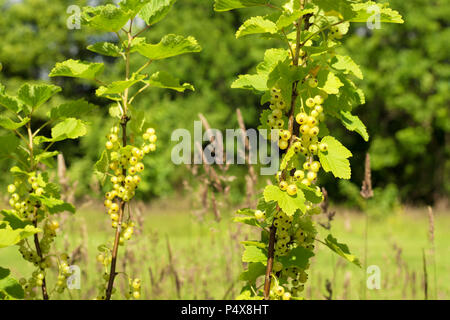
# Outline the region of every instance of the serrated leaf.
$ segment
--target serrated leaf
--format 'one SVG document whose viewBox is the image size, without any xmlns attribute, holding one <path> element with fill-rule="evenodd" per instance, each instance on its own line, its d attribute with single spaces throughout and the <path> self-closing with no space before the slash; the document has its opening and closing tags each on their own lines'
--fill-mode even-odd
<svg viewBox="0 0 450 320">
<path fill-rule="evenodd" d="M 347 245 L 338 242 L 336 238 L 334 238 L 330 233 L 325 240 L 325 242 L 326 246 L 339 255 L 348 261 L 360 267 L 361 267 L 361 264 L 359 260 L 355 256 L 351 254 L 349 249 Z"/>
<path fill-rule="evenodd" d="M 152 0 L 141 9 L 139 15 L 148 25 L 152 25 L 162 20 L 168 13 L 171 9 L 176 0 Z"/>
<path fill-rule="evenodd" d="M 0 93 L 0 106 L 2 106 L 11 111 L 15 113 L 19 112 L 22 108 L 21 106 L 21 102 L 15 97 L 10 96 L 4 93 Z"/>
<path fill-rule="evenodd" d="M 328 150 L 325 152 L 319 151 L 319 154 L 318 154 L 320 162 L 323 168 L 327 172 L 332 172 L 335 177 L 345 179 L 350 179 L 351 175 L 350 163 L 348 159 L 353 154 L 346 148 L 337 140 L 330 136 L 325 136 L 321 141 L 321 143 L 326 143 L 328 146 Z"/>
<path fill-rule="evenodd" d="M 6 295 L 9 299 L 23 299 L 24 297 L 24 291 L 22 287 L 18 282 L 18 281 L 11 277 L 10 275 L 10 271 L 11 270 L 0 267 L 0 293 L 2 293 Z"/>
<path fill-rule="evenodd" d="M 105 182 L 107 177 L 107 173 L 109 170 L 109 156 L 108 151 L 104 150 L 99 160 L 96 162 L 95 167 L 95 173 L 97 176 L 101 184 L 104 185 Z"/>
<path fill-rule="evenodd" d="M 15 122 L 11 120 L 11 119 L 4 116 L 0 115 L 0 127 L 2 127 L 8 130 L 16 130 L 21 127 L 27 124 L 30 120 L 28 117 L 24 118 L 23 120 L 19 122 Z"/>
<path fill-rule="evenodd" d="M 87 49 L 91 51 L 105 56 L 116 57 L 120 57 L 121 55 L 121 50 L 119 47 L 112 43 L 108 42 L 99 42 L 88 46 Z"/>
<path fill-rule="evenodd" d="M 267 76 L 257 74 L 255 75 L 250 75 L 246 74 L 248 75 L 239 75 L 237 80 L 236 80 L 232 83 L 231 88 L 237 89 L 241 89 L 254 90 L 261 92 L 268 90 L 267 85 Z"/>
<path fill-rule="evenodd" d="M 41 161 L 45 160 L 49 158 L 52 158 L 60 153 L 58 151 L 54 151 L 52 152 L 44 152 L 35 156 L 35 159 L 36 163 L 43 162 Z"/>
<path fill-rule="evenodd" d="M 163 71 L 161 71 L 153 74 L 148 81 L 144 81 L 152 87 L 163 88 L 174 90 L 178 92 L 183 92 L 186 90 L 190 90 L 195 91 L 194 86 L 188 83 L 181 84 L 179 79 L 174 77 L 168 73 Z"/>
<path fill-rule="evenodd" d="M 172 34 L 168 34 L 157 44 L 149 44 L 145 43 L 136 46 L 135 50 L 145 57 L 151 60 L 159 60 L 164 59 L 183 54 L 190 53 L 200 52 L 201 48 L 196 39 L 190 36 L 186 38 L 185 37 Z"/>
<path fill-rule="evenodd" d="M 277 33 L 278 31 L 277 25 L 273 22 L 261 16 L 255 16 L 257 17 L 252 17 L 245 21 L 241 26 L 236 33 L 236 39 L 247 35 L 268 33 L 273 34 Z"/>
<path fill-rule="evenodd" d="M 288 26 L 291 26 L 292 24 L 303 16 L 307 14 L 312 13 L 316 10 L 312 9 L 306 9 L 304 10 L 296 10 L 292 12 L 289 12 L 285 11 L 278 19 L 276 23 L 277 26 L 280 30 Z"/>
<path fill-rule="evenodd" d="M 97 78 L 104 70 L 104 63 L 93 63 L 70 59 L 60 63 L 57 63 L 49 75 L 51 77 L 61 76 L 88 79 L 92 80 Z"/>
<path fill-rule="evenodd" d="M 306 212 L 305 198 L 302 190 L 298 189 L 296 196 L 291 196 L 287 194 L 287 192 L 281 190 L 278 186 L 272 185 L 267 185 L 264 190 L 264 198 L 266 202 L 273 201 L 277 202 L 281 210 L 289 216 L 292 216 L 298 210 L 302 211 L 303 213 Z"/>
<path fill-rule="evenodd" d="M 273 48 L 265 51 L 263 63 L 262 61 L 257 67 L 257 73 L 263 75 L 269 75 L 279 63 L 285 61 L 289 56 L 289 51 L 285 49 L 273 49 Z"/>
<path fill-rule="evenodd" d="M 307 249 L 303 247 L 297 247 L 295 248 L 290 250 L 287 256 L 281 256 L 277 258 L 283 265 L 284 268 L 289 267 L 293 267 L 293 266 L 297 267 L 301 269 L 305 269 L 307 265 L 310 258 L 314 255 L 312 251 Z"/>
<path fill-rule="evenodd" d="M 297 186 L 302 189 L 305 196 L 305 199 L 310 202 L 317 204 L 322 202 L 323 200 L 323 195 L 321 191 L 311 187 L 304 185 L 306 184 L 298 183 Z"/>
<path fill-rule="evenodd" d="M 245 216 L 247 217 L 234 217 L 233 220 L 235 222 L 246 224 L 252 226 L 259 226 L 257 219 L 253 216 L 254 217 Z"/>
<path fill-rule="evenodd" d="M 266 266 L 262 263 L 260 262 L 256 262 L 258 263 L 249 263 L 248 266 L 247 270 L 245 271 L 241 274 L 239 279 L 243 281 L 246 281 L 250 283 L 254 283 L 258 277 L 265 275 L 266 270 Z"/>
<path fill-rule="evenodd" d="M 18 90 L 18 98 L 25 104 L 29 106 L 33 109 L 37 108 L 49 100 L 52 96 L 61 91 L 60 87 L 52 85 L 35 85 L 25 84 Z"/>
<path fill-rule="evenodd" d="M 335 95 L 339 93 L 339 88 L 345 85 L 340 81 L 340 80 L 333 72 L 329 71 L 328 73 L 327 71 L 326 79 L 318 79 L 319 83 L 319 88 L 329 94 L 333 94 Z"/>
<path fill-rule="evenodd" d="M 112 32 L 118 32 L 127 23 L 130 18 L 127 11 L 112 4 L 102 5 L 104 6 L 90 7 L 84 7 L 82 14 L 83 22 L 87 25 L 93 28 L 101 31 Z"/>
<path fill-rule="evenodd" d="M 367 129 L 363 122 L 360 120 L 358 116 L 353 115 L 348 111 L 341 111 L 340 113 L 341 117 L 340 118 L 342 122 L 347 129 L 351 131 L 355 131 L 360 134 L 362 138 L 366 141 L 370 140 L 369 139 L 369 135 L 367 131 Z"/>
<path fill-rule="evenodd" d="M 28 225 L 24 228 L 13 229 L 7 224 L 0 227 L 0 248 L 2 248 L 14 245 L 20 241 L 36 233 L 41 232 L 41 230 L 30 225 Z"/>
<path fill-rule="evenodd" d="M 345 74 L 351 73 L 353 74 L 360 79 L 363 79 L 363 75 L 361 70 L 359 66 L 354 62 L 352 58 L 348 56 L 336 55 L 333 60 L 332 64 L 332 67 L 338 70 L 344 71 Z"/>
<path fill-rule="evenodd" d="M 283 157 L 282 161 L 280 165 L 280 170 L 285 170 L 287 167 L 290 161 L 296 153 L 294 148 L 289 148 L 288 150 Z"/>
<path fill-rule="evenodd" d="M 2 210 L 0 213 L 4 216 L 3 221 L 6 221 L 12 229 L 22 229 L 26 227 L 27 225 L 31 225 L 31 222 L 27 220 L 24 220 L 15 213 L 14 211 L 10 210 Z"/>
<path fill-rule="evenodd" d="M 242 262 L 250 262 L 261 263 L 265 265 L 267 264 L 267 254 L 265 249 L 259 248 L 255 246 L 244 246 L 245 249 L 242 258 Z"/>
<path fill-rule="evenodd" d="M 126 90 L 126 89 L 131 87 L 145 78 L 144 74 L 137 77 L 138 78 L 128 80 L 120 81 L 116 81 L 112 83 L 107 86 L 103 86 L 99 87 L 96 91 L 96 95 L 99 96 L 105 96 L 113 94 L 120 94 Z"/>
<path fill-rule="evenodd" d="M 51 109 L 48 115 L 52 120 L 62 119 L 67 118 L 79 118 L 84 115 L 91 111 L 96 106 L 89 103 L 83 99 L 79 99 L 79 100 L 67 102 Z"/>
<path fill-rule="evenodd" d="M 79 137 L 84 136 L 87 132 L 86 126 L 81 120 L 73 118 L 68 118 L 63 121 L 59 123 L 54 127 L 52 129 L 51 133 L 52 137 L 49 141 L 55 142 L 60 141 L 67 139 L 76 139 Z"/>
<path fill-rule="evenodd" d="M 268 4 L 271 2 L 268 0 L 215 0 L 214 9 L 214 10 L 219 12 L 222 11 L 229 11 L 235 9 L 251 7 L 256 6 L 263 6 Z"/>
<path fill-rule="evenodd" d="M 326 15 L 331 15 L 339 17 L 341 19 L 347 20 L 352 18 L 356 15 L 351 4 L 352 0 L 314 0 L 314 3 L 319 6 L 320 9 L 324 10 Z"/>
<path fill-rule="evenodd" d="M 373 1 L 370 1 L 362 3 L 356 3 L 352 4 L 353 9 L 355 12 L 355 16 L 348 21 L 353 22 L 358 22 L 367 23 L 374 15 L 379 13 L 379 21 L 383 23 L 405 23 L 401 15 L 396 11 L 388 7 L 390 5 L 387 3 L 377 3 Z"/>
</svg>

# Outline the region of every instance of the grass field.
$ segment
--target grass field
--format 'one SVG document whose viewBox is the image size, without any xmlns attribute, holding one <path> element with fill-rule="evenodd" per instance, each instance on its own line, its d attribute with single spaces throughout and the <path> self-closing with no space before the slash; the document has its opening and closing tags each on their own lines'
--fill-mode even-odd
<svg viewBox="0 0 450 320">
<path fill-rule="evenodd" d="M 241 268 L 240 257 L 242 248 L 239 242 L 254 237 L 250 227 L 233 223 L 231 213 L 219 222 L 214 221 L 211 213 L 201 222 L 187 210 L 189 206 L 173 202 L 172 208 L 158 205 L 144 209 L 134 219 L 142 222 L 137 234 L 125 247 L 120 248 L 120 256 L 127 255 L 127 265 L 123 265 L 120 258 L 118 269 L 129 275 L 143 279 L 142 299 L 232 299 L 238 295 L 241 284 L 238 279 Z M 435 212 L 435 256 L 430 250 L 428 214 L 426 209 L 404 210 L 382 220 L 369 222 L 368 237 L 368 265 L 377 265 L 381 271 L 381 290 L 366 290 L 366 299 L 424 299 L 424 286 L 423 249 L 426 253 L 428 294 L 429 299 L 448 299 L 450 295 L 450 248 L 449 244 L 450 214 L 442 212 Z M 74 264 L 80 267 L 82 273 L 81 288 L 59 296 L 55 294 L 53 298 L 76 298 L 91 299 L 96 297 L 103 271 L 96 261 L 97 247 L 112 238 L 113 230 L 107 227 L 109 223 L 102 207 L 89 203 L 82 206 L 77 214 L 63 222 L 56 246 L 58 250 L 69 253 Z M 333 299 L 360 299 L 364 297 L 363 286 L 367 280 L 364 270 L 348 263 L 321 245 L 316 244 L 316 256 L 312 259 L 310 277 L 304 293 L 306 299 L 323 299 L 327 297 Z M 354 254 L 364 261 L 364 230 L 366 219 L 362 214 L 352 213 L 339 209 L 330 231 L 320 228 L 320 233 L 324 238 L 329 231 L 341 242 L 347 243 Z M 0 265 L 11 269 L 17 278 L 29 276 L 33 269 L 21 259 L 16 246 L 0 250 Z M 120 289 L 113 298 L 120 299 L 126 290 L 125 277 L 119 276 Z M 50 289 L 54 280 L 50 274 Z"/>
</svg>

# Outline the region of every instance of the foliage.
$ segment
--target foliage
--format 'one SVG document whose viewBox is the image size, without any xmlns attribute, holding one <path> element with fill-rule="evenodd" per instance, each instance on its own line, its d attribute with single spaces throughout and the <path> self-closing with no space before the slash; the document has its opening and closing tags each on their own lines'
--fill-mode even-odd
<svg viewBox="0 0 450 320">
<path fill-rule="evenodd" d="M 98 31 L 114 32 L 117 37 L 116 42 L 99 42 L 88 46 L 88 50 L 113 58 L 121 58 L 126 66 L 121 80 L 112 81 L 102 76 L 105 69 L 105 64 L 71 59 L 56 64 L 50 73 L 50 77 L 69 77 L 96 81 L 100 85 L 96 92 L 97 96 L 112 101 L 109 107 L 109 114 L 115 121 L 107 137 L 105 148 L 95 166 L 95 173 L 102 185 L 108 184 L 104 203 L 109 215 L 115 235 L 111 243 L 100 245 L 97 259 L 105 269 L 104 279 L 105 283 L 99 286 L 97 298 L 109 300 L 115 291 L 114 282 L 117 275 L 116 266 L 119 246 L 123 246 L 133 236 L 135 223 L 132 219 L 132 211 L 129 204 L 142 180 L 140 173 L 144 171 L 145 166 L 142 161 L 145 155 L 155 151 L 157 138 L 155 129 L 150 126 L 146 119 L 144 111 L 136 107 L 133 103 L 147 88 L 167 88 L 179 92 L 195 89 L 188 83 L 181 84 L 171 73 L 159 71 L 150 76 L 146 71 L 147 67 L 157 61 L 185 54 L 200 52 L 201 48 L 195 38 L 172 34 L 166 35 L 156 44 L 148 43 L 146 38 L 139 36 L 166 16 L 175 1 L 123 0 L 117 6 L 109 4 L 95 7 L 83 7 L 82 12 L 83 24 Z M 140 295 L 140 279 L 129 278 L 129 292 L 125 297 L 138 299 Z M 136 69 L 131 67 L 131 62 L 137 54 L 145 58 L 145 63 Z M 138 26 L 138 18 L 146 22 L 144 26 Z"/>
<path fill-rule="evenodd" d="M 322 195 L 317 176 L 321 167 L 338 178 L 350 180 L 351 172 L 349 158 L 353 154 L 331 134 L 324 121 L 331 116 L 341 121 L 348 130 L 355 131 L 368 141 L 367 129 L 359 118 L 351 113 L 352 109 L 365 101 L 364 95 L 353 81 L 353 77 L 363 78 L 360 68 L 349 56 L 335 54 L 337 49 L 349 28 L 349 23 L 365 21 L 365 12 L 372 2 L 362 4 L 349 1 L 293 0 L 276 3 L 264 0 L 245 1 L 235 0 L 215 0 L 215 10 L 220 11 L 259 6 L 266 6 L 271 11 L 263 16 L 252 17 L 245 21 L 235 34 L 237 38 L 247 35 L 261 35 L 266 38 L 277 38 L 284 41 L 284 49 L 267 49 L 263 62 L 258 65 L 256 74 L 242 75 L 233 83 L 233 87 L 252 91 L 262 96 L 261 104 L 269 103 L 269 110 L 263 112 L 260 129 L 269 129 L 268 138 L 278 145 L 281 150 L 285 150 L 277 177 L 278 185 L 269 184 L 266 188 L 256 210 L 239 210 L 238 214 L 247 216 L 236 220 L 257 227 L 261 232 L 260 240 L 244 241 L 245 250 L 241 261 L 249 263 L 241 278 L 246 282 L 239 299 L 300 299 L 308 276 L 309 260 L 314 254 L 314 240 L 319 241 L 343 258 L 361 267 L 359 260 L 351 253 L 346 245 L 338 242 L 331 234 L 323 241 L 318 239 L 312 216 L 321 212 Z M 383 5 L 381 9 L 382 22 L 404 23 L 399 14 Z M 263 287 L 256 279 L 265 275 Z"/>
</svg>

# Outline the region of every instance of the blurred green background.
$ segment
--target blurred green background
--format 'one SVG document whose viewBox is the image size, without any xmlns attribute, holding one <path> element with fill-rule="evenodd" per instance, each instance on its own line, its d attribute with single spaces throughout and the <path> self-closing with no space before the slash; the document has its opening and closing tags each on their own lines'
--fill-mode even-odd
<svg viewBox="0 0 450 320">
<path fill-rule="evenodd" d="M 362 207 L 358 194 L 364 172 L 364 157 L 367 152 L 371 154 L 376 207 L 385 211 L 400 203 L 435 204 L 446 200 L 450 192 L 450 161 L 449 80 L 450 30 L 449 26 L 450 0 L 390 0 L 391 6 L 404 16 L 405 23 L 401 25 L 382 24 L 381 30 L 368 30 L 364 24 L 355 24 L 344 40 L 344 48 L 363 69 L 366 78 L 359 82 L 367 96 L 366 103 L 354 111 L 366 124 L 372 139 L 367 144 L 356 134 L 348 132 L 337 123 L 330 123 L 330 128 L 354 154 L 352 161 L 353 174 L 351 181 L 337 183 L 330 177 L 323 177 L 323 183 L 334 201 Z M 167 18 L 153 27 L 145 35 L 155 43 L 166 33 L 195 36 L 204 49 L 200 54 L 188 55 L 158 63 L 155 68 L 168 71 L 183 80 L 195 84 L 195 93 L 176 94 L 163 90 L 152 90 L 137 101 L 138 107 L 146 110 L 148 119 L 158 131 L 159 150 L 147 160 L 144 181 L 139 197 L 145 200 L 178 196 L 183 190 L 182 181 L 191 174 L 184 166 L 176 166 L 169 161 L 172 145 L 170 137 L 173 130 L 179 128 L 193 129 L 193 122 L 201 111 L 214 129 L 238 128 L 235 109 L 241 108 L 247 128 L 256 128 L 261 107 L 258 98 L 246 91 L 230 89 L 230 84 L 238 74 L 251 72 L 271 44 L 256 37 L 247 37 L 236 41 L 233 33 L 251 11 L 244 10 L 222 14 L 213 12 L 213 1 L 179 0 Z M 70 180 L 78 182 L 76 193 L 79 200 L 86 194 L 99 195 L 95 179 L 92 172 L 111 122 L 108 118 L 108 101 L 95 96 L 96 85 L 74 79 L 48 79 L 47 75 L 55 63 L 69 58 L 93 61 L 104 61 L 107 65 L 105 77 L 119 79 L 123 69 L 122 61 L 102 58 L 86 50 L 85 46 L 106 38 L 114 39 L 114 35 L 90 34 L 88 30 L 69 30 L 66 25 L 69 15 L 66 10 L 70 5 L 101 4 L 113 1 L 56 0 L 0 0 L 0 61 L 4 65 L 0 80 L 11 94 L 26 81 L 50 81 L 63 87 L 63 93 L 52 103 L 59 103 L 64 99 L 85 98 L 100 107 L 89 117 L 91 125 L 89 134 L 78 142 L 66 142 L 54 147 L 62 150 L 67 162 Z M 231 197 L 233 202 L 240 202 L 245 194 L 244 178 L 239 178 L 232 182 Z M 233 166 L 230 170 L 234 176 L 243 177 L 244 166 Z M 9 184 L 8 175 L 0 175 L 0 185 Z M 2 160 L 0 170 L 5 173 L 11 164 Z M 144 62 L 138 58 L 134 62 L 136 67 Z"/>
</svg>

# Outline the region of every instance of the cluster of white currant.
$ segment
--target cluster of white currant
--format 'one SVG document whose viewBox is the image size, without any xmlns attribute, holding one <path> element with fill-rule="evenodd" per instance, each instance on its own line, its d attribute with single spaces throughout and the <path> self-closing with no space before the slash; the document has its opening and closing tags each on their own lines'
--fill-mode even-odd
<svg viewBox="0 0 450 320">
<path fill-rule="evenodd" d="M 126 298 L 129 299 L 139 299 L 141 296 L 141 280 L 137 278 L 133 279 L 130 278 L 129 281 L 129 291 L 126 295 Z"/>
<path fill-rule="evenodd" d="M 274 279 L 271 284 L 270 295 L 272 299 L 278 299 L 289 300 L 293 297 L 298 297 L 300 293 L 304 290 L 304 284 L 308 279 L 308 275 L 305 271 L 309 268 L 308 264 L 304 270 L 297 267 L 284 267 L 279 258 L 288 254 L 290 250 L 300 246 L 312 251 L 314 250 L 314 235 L 310 235 L 305 231 L 294 221 L 294 217 L 286 215 L 284 212 L 280 211 L 275 215 L 273 224 L 276 228 L 276 237 L 274 257 L 273 271 L 272 275 Z M 258 219 L 265 219 L 265 213 L 260 210 L 256 210 L 254 216 Z"/>
<path fill-rule="evenodd" d="M 71 275 L 71 271 L 69 265 L 69 258 L 67 254 L 61 254 L 60 257 L 58 265 L 59 269 L 58 272 L 58 276 L 56 286 L 56 290 L 58 293 L 62 293 L 67 287 L 67 278 Z"/>
<path fill-rule="evenodd" d="M 29 279 L 21 278 L 19 282 L 23 288 L 24 289 L 25 299 L 32 299 L 36 297 L 36 293 L 35 288 L 38 287 L 42 286 L 43 282 L 45 278 L 45 271 L 38 269 L 32 273 L 32 275 Z"/>
<path fill-rule="evenodd" d="M 17 186 L 22 182 L 17 181 L 13 184 L 8 185 L 7 189 L 10 196 L 9 203 L 14 213 L 23 218 L 33 219 L 34 210 L 37 205 L 38 204 L 36 200 L 31 200 L 30 195 L 40 196 L 44 195 L 44 189 L 46 185 L 41 176 L 36 177 L 36 173 L 34 171 L 29 178 L 28 181 L 31 187 L 31 191 L 24 196 L 22 198 L 17 191 Z"/>
<path fill-rule="evenodd" d="M 280 149 L 285 149 L 288 147 L 291 136 L 290 132 L 288 130 L 284 130 L 285 121 L 283 119 L 284 114 L 289 111 L 287 106 L 285 102 L 282 97 L 281 90 L 275 87 L 270 90 L 271 97 L 270 104 L 271 114 L 267 118 L 267 123 L 271 130 L 270 135 L 272 136 L 273 132 L 272 130 L 277 130 L 278 134 L 278 142 Z M 273 135 L 273 139 L 275 139 L 276 135 Z"/>
<path fill-rule="evenodd" d="M 106 193 L 104 204 L 108 210 L 108 213 L 111 219 L 112 227 L 117 229 L 119 217 L 119 213 L 121 202 L 129 202 L 134 196 L 137 188 L 141 181 L 141 177 L 137 174 L 142 172 L 145 168 L 142 160 L 145 155 L 156 150 L 156 145 L 157 137 L 153 128 L 148 128 L 143 135 L 144 143 L 141 147 L 132 146 L 122 147 L 118 137 L 119 127 L 114 126 L 107 138 L 106 147 L 110 152 L 110 156 L 111 162 L 109 167 L 113 173 L 110 179 L 112 186 L 112 190 Z M 129 240 L 133 232 L 132 224 L 129 228 L 124 227 L 123 240 Z M 117 202 L 116 199 L 121 201 Z"/>
</svg>

